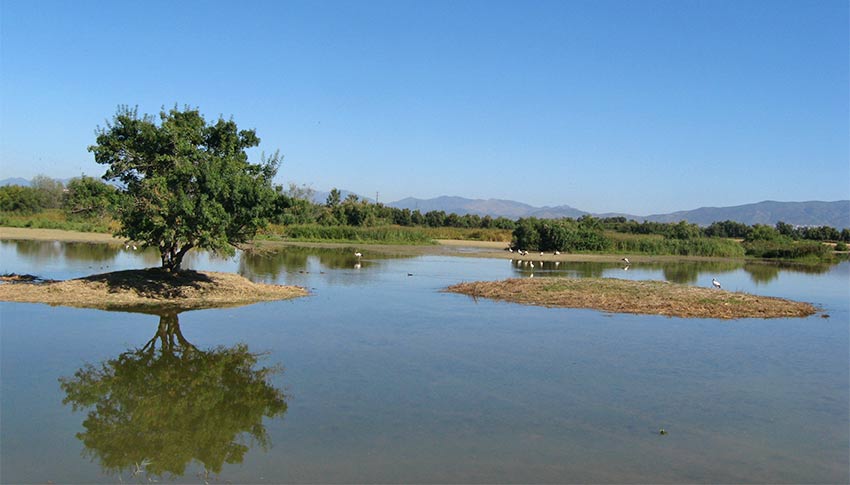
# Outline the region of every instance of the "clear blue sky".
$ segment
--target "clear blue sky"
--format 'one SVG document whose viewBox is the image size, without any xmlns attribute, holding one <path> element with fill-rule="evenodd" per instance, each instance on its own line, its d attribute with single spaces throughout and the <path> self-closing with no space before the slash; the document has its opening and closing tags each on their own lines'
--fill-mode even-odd
<svg viewBox="0 0 850 485">
<path fill-rule="evenodd" d="M 61 178 L 105 172 L 85 148 L 94 142 L 94 129 L 113 116 L 119 104 L 137 105 L 142 113 L 153 113 L 176 104 L 198 107 L 210 119 L 232 116 L 240 127 L 256 129 L 266 153 L 278 149 L 285 157 L 277 181 L 306 184 L 323 191 L 337 186 L 389 202 L 407 196 L 427 198 L 443 195 L 512 199 L 536 205 L 567 205 L 594 212 L 619 211 L 638 215 L 770 200 L 794 201 L 850 199 L 850 38 L 847 0 L 683 1 L 382 1 L 114 2 L 1 0 L 0 11 L 0 178 L 45 174 Z"/>
</svg>

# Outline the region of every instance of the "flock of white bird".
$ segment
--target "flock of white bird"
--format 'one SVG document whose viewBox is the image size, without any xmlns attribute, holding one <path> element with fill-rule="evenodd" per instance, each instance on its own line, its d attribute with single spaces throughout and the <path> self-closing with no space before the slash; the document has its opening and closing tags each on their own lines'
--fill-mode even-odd
<svg viewBox="0 0 850 485">
<path fill-rule="evenodd" d="M 517 265 L 520 265 L 534 269 L 536 264 L 532 261 L 517 260 Z M 625 264 L 624 271 L 629 271 L 631 263 L 627 257 L 624 257 L 620 260 Z M 721 283 L 716 278 L 712 278 L 712 284 L 714 288 L 721 289 Z M 528 251 L 521 249 L 517 249 L 516 253 L 522 256 L 528 255 Z M 515 252 L 511 246 L 504 249 L 511 253 Z M 555 261 L 553 266 L 558 267 L 561 261 Z M 559 251 L 554 251 L 553 255 L 557 256 L 561 254 Z M 540 268 L 543 268 L 543 260 L 538 263 Z M 544 256 L 544 252 L 540 251 L 540 256 Z M 533 273 L 528 277 L 534 277 Z M 514 262 L 512 258 L 510 262 Z"/>
</svg>

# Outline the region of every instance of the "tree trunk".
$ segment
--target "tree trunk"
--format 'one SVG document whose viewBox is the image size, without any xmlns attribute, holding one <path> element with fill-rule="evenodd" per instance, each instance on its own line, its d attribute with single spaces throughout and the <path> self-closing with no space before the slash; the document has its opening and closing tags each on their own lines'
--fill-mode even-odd
<svg viewBox="0 0 850 485">
<path fill-rule="evenodd" d="M 167 246 L 164 245 L 160 246 L 162 269 L 171 273 L 176 273 L 180 271 L 183 258 L 188 251 L 194 246 L 190 243 L 178 249 L 178 245 L 174 244 Z"/>
</svg>

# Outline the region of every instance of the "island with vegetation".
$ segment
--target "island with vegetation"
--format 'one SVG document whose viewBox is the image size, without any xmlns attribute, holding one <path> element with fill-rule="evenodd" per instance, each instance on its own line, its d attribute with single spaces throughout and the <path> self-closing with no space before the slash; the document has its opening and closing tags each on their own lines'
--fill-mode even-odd
<svg viewBox="0 0 850 485">
<path fill-rule="evenodd" d="M 446 291 L 481 298 L 538 306 L 572 308 L 588 308 L 607 312 L 657 315 L 688 318 L 711 318 L 722 319 L 806 317 L 815 314 L 817 310 L 810 304 L 778 298 L 760 296 L 711 288 L 696 287 L 658 281 L 635 281 L 610 278 L 523 278 L 499 281 L 477 282 L 465 282 L 448 287 Z"/>
<path fill-rule="evenodd" d="M 29 192 L 18 187 L 2 191 L 3 208 L 22 208 L 21 201 L 47 200 L 46 194 L 51 194 L 52 205 L 59 199 L 68 218 L 108 219 L 114 236 L 127 241 L 126 245 L 155 248 L 160 255 L 161 267 L 152 269 L 113 272 L 66 281 L 34 281 L 0 285 L 0 299 L 118 310 L 141 310 L 156 309 L 174 311 L 285 299 L 306 295 L 304 288 L 253 283 L 238 275 L 184 271 L 181 267 L 185 255 L 193 248 L 231 256 L 240 245 L 252 239 L 259 229 L 267 226 L 277 195 L 271 183 L 281 160 L 277 153 L 257 164 L 249 163 L 246 150 L 261 142 L 254 130 L 239 130 L 235 122 L 221 118 L 209 124 L 196 109 L 161 111 L 158 122 L 150 115 L 140 116 L 135 109 L 121 107 L 107 127 L 99 128 L 95 144 L 89 147 L 97 162 L 108 167 L 103 179 L 117 182 L 111 187 L 88 177 L 72 180 L 66 193 L 59 197 L 54 184 L 42 179 L 36 193 L 41 199 L 23 196 Z"/>
</svg>

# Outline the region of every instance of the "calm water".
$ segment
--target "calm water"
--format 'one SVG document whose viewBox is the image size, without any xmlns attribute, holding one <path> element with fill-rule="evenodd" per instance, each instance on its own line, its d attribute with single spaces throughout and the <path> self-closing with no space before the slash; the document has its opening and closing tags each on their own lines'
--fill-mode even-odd
<svg viewBox="0 0 850 485">
<path fill-rule="evenodd" d="M 850 263 L 815 268 L 730 264 L 634 264 L 627 270 L 611 264 L 535 264 L 535 278 L 556 275 L 662 279 L 707 287 L 715 275 L 727 288 L 812 302 L 831 318 L 720 321 L 609 314 L 594 311 L 527 307 L 439 292 L 454 282 L 531 275 L 529 266 L 503 260 L 440 257 L 384 258 L 366 254 L 359 266 L 349 251 L 290 248 L 279 253 L 220 260 L 197 254 L 187 264 L 193 268 L 237 272 L 254 280 L 307 286 L 312 295 L 298 300 L 169 315 L 120 313 L 0 302 L 0 455 L 0 483 L 164 481 L 225 483 L 330 482 L 695 482 L 848 483 L 848 328 L 850 320 Z M 58 279 L 157 264 L 157 256 L 101 245 L 2 241 L 0 245 L 0 272 L 32 273 Z"/>
</svg>

